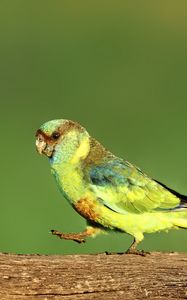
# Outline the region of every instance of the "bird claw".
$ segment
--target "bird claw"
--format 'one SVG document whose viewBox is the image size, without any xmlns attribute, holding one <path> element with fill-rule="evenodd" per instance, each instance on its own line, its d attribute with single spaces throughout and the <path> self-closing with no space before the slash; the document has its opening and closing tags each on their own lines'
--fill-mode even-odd
<svg viewBox="0 0 187 300">
<path fill-rule="evenodd" d="M 114 253 L 116 252 L 111 252 L 105 251 L 105 254 L 108 255 L 119 255 L 130 254 L 144 256 L 144 257 L 148 254 L 150 254 L 150 252 L 146 252 L 143 250 L 134 250 L 130 249 L 125 252 L 118 252 Z"/>
<path fill-rule="evenodd" d="M 73 238 L 72 240 L 78 243 L 85 243 L 86 242 L 85 239 L 81 238 Z"/>
<path fill-rule="evenodd" d="M 113 252 L 105 251 L 104 254 L 109 255 L 122 255 L 126 253 L 122 252 Z"/>
<path fill-rule="evenodd" d="M 60 232 L 56 230 L 51 230 L 52 235 L 56 235 L 57 236 L 61 239 L 70 240 L 74 241 L 78 243 L 85 243 L 85 239 L 80 235 L 82 234 L 74 234 L 72 233 L 68 234 L 67 232 L 67 234 Z"/>
<path fill-rule="evenodd" d="M 143 256 L 144 257 L 148 254 L 150 254 L 150 252 L 146 252 L 143 250 L 129 249 L 126 251 L 126 254 L 130 254 Z"/>
</svg>

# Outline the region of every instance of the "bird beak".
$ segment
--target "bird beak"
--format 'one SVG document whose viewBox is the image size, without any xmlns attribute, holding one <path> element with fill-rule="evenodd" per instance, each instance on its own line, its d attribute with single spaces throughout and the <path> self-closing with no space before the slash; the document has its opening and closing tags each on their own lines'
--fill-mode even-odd
<svg viewBox="0 0 187 300">
<path fill-rule="evenodd" d="M 54 146 L 49 143 L 47 143 L 44 137 L 40 134 L 37 135 L 36 144 L 36 148 L 38 153 L 41 154 L 45 154 L 46 156 L 51 158 L 53 154 L 54 150 Z"/>
<path fill-rule="evenodd" d="M 46 149 L 47 145 L 47 143 L 39 137 L 38 137 L 36 141 L 36 148 L 39 154 L 42 154 L 45 149 Z"/>
<path fill-rule="evenodd" d="M 47 143 L 46 143 L 41 135 L 38 135 L 37 139 L 36 140 L 36 149 L 40 155 L 41 154 L 42 154 L 45 149 L 46 149 L 47 145 Z"/>
</svg>

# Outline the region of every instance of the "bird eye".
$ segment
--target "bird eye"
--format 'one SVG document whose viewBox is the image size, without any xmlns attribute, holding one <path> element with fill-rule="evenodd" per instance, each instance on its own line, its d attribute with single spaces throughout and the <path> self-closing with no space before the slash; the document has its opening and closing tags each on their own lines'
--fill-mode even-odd
<svg viewBox="0 0 187 300">
<path fill-rule="evenodd" d="M 60 137 L 60 133 L 58 132 L 53 132 L 52 137 L 55 141 L 56 140 Z"/>
</svg>

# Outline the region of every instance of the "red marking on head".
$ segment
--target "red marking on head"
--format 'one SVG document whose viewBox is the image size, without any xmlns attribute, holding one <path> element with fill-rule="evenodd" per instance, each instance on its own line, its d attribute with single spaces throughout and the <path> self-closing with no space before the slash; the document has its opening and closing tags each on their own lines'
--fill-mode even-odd
<svg viewBox="0 0 187 300">
<path fill-rule="evenodd" d="M 67 121 L 64 125 L 64 122 L 63 125 L 58 127 L 55 131 L 55 132 L 60 134 L 60 136 L 64 136 L 66 134 L 72 129 L 77 129 L 82 132 L 83 128 L 79 123 L 71 121 Z M 53 134 L 54 132 L 49 135 L 45 132 L 40 129 L 38 129 L 36 133 L 36 137 L 38 137 L 40 134 L 44 139 L 45 141 L 54 142 L 56 142 L 56 139 L 54 139 Z"/>
</svg>

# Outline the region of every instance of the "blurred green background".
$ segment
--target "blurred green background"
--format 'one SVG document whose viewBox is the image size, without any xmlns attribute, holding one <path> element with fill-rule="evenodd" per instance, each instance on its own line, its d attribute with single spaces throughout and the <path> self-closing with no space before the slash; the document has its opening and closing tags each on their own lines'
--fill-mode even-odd
<svg viewBox="0 0 187 300">
<path fill-rule="evenodd" d="M 181 1 L 64 1 L 44 1 L 0 0 L 0 77 L 1 183 L 0 210 L 0 251 L 23 253 L 92 253 L 104 251 L 125 251 L 133 239 L 125 234 L 115 234 L 89 239 L 86 244 L 81 245 L 68 241 L 63 241 L 49 234 L 50 229 L 57 229 L 67 232 L 78 232 L 84 228 L 85 222 L 69 205 L 61 195 L 51 174 L 47 159 L 38 155 L 35 150 L 35 132 L 42 123 L 51 119 L 63 118 L 76 120 L 86 127 L 91 134 L 117 155 L 125 158 L 139 166 L 151 176 L 182 193 L 187 194 L 187 37 L 187 1 Z M 181 230 L 151 235 L 147 235 L 140 247 L 146 250 L 187 251 L 187 231 Z"/>
</svg>

